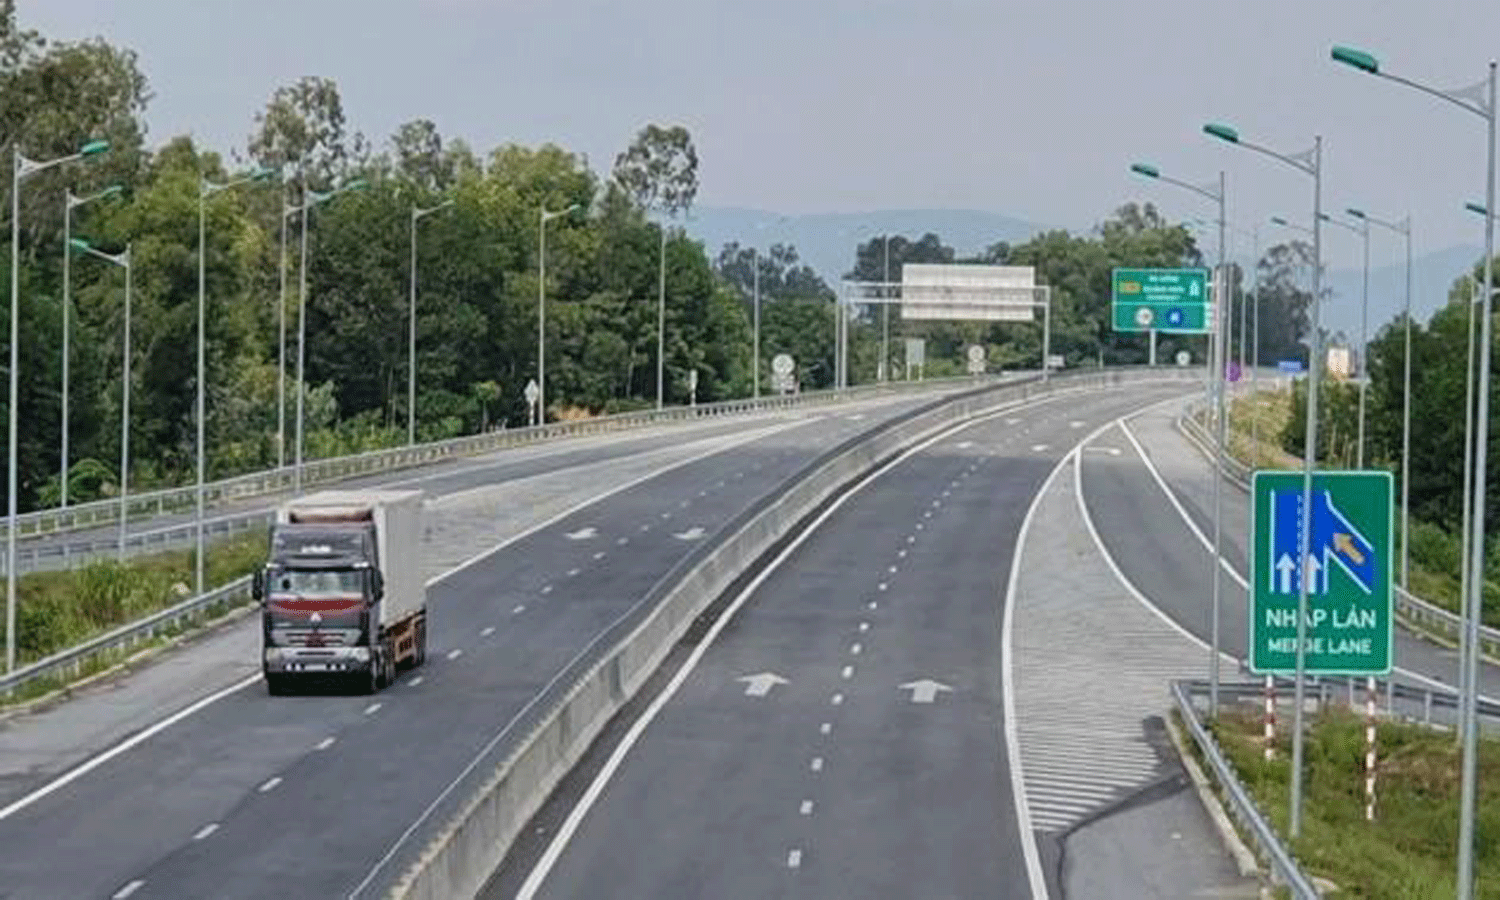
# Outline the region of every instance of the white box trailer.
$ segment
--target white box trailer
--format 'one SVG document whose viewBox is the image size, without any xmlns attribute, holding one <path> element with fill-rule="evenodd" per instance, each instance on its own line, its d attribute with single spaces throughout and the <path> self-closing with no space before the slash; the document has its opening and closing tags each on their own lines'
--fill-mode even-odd
<svg viewBox="0 0 1500 900">
<path fill-rule="evenodd" d="M 361 687 L 373 691 L 390 682 L 401 664 L 419 665 L 425 658 L 424 493 L 419 490 L 322 491 L 284 503 L 276 512 L 268 564 L 256 577 L 255 593 L 263 608 L 263 667 L 269 691 L 279 694 L 290 679 L 306 675 L 340 674 L 353 676 Z"/>
</svg>

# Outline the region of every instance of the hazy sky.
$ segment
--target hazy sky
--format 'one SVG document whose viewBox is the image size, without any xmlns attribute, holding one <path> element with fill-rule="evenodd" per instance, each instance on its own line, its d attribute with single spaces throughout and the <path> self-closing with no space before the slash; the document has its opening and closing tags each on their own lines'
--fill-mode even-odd
<svg viewBox="0 0 1500 900">
<path fill-rule="evenodd" d="M 1455 87 L 1483 79 L 1489 59 L 1500 54 L 1500 4 L 1491 0 L 1236 0 L 1133 0 L 1129 2 L 971 0 L 248 0 L 19 0 L 22 22 L 60 40 L 100 35 L 137 51 L 155 95 L 147 114 L 153 143 L 186 131 L 222 150 L 242 147 L 273 88 L 312 73 L 337 80 L 351 125 L 379 144 L 404 120 L 425 116 L 482 152 L 501 142 L 554 142 L 585 153 L 602 170 L 645 121 L 689 125 L 701 157 L 700 202 L 798 213 L 934 207 L 988 209 L 1051 225 L 1086 228 L 1126 199 L 1149 198 L 1178 218 L 1212 211 L 1192 194 L 1129 176 L 1128 163 L 1144 159 L 1185 180 L 1204 181 L 1228 171 L 1231 221 L 1248 226 L 1277 213 L 1306 222 L 1310 214 L 1311 181 L 1292 169 L 1201 135 L 1205 120 L 1232 122 L 1246 138 L 1292 153 L 1324 134 L 1326 203 L 1334 210 L 1353 204 L 1390 219 L 1414 213 L 1419 250 L 1482 242 L 1481 220 L 1461 207 L 1484 192 L 1483 120 L 1398 85 L 1365 76 L 1328 61 L 1329 45 L 1346 42 L 1377 52 L 1387 69 L 1436 86 Z M 1357 238 L 1332 229 L 1325 256 L 1335 268 L 1358 263 Z M 1376 262 L 1396 257 L 1399 246 L 1391 238 L 1373 245 Z"/>
</svg>

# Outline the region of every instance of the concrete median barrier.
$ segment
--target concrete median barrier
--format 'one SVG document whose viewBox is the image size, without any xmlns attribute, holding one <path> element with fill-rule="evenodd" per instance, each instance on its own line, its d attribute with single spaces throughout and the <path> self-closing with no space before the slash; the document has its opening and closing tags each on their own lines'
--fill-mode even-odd
<svg viewBox="0 0 1500 900">
<path fill-rule="evenodd" d="M 1103 389 L 1130 381 L 1191 381 L 1175 371 L 1107 371 L 987 387 L 935 402 L 831 450 L 809 465 L 785 490 L 752 506 L 665 575 L 628 617 L 595 640 L 596 653 L 581 656 L 575 672 L 563 672 L 533 705 L 534 716 L 517 730 L 518 738 L 506 746 L 496 746 L 487 779 L 473 791 L 388 892 L 392 900 L 448 900 L 475 896 L 504 857 L 514 838 L 604 727 L 656 669 L 698 616 L 740 577 L 826 503 L 884 461 L 951 426 L 985 412 L 1055 393 Z"/>
</svg>

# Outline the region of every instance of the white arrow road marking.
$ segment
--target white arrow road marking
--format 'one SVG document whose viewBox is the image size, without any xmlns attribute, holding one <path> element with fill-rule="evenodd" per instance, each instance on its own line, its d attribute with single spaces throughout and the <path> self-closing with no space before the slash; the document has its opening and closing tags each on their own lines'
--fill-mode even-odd
<svg viewBox="0 0 1500 900">
<path fill-rule="evenodd" d="M 949 692 L 953 690 L 951 687 L 930 679 L 923 679 L 899 685 L 898 690 L 910 690 L 912 694 L 911 701 L 915 703 L 932 703 L 939 692 Z"/>
<path fill-rule="evenodd" d="M 678 533 L 674 533 L 674 537 L 680 540 L 697 540 L 703 538 L 706 532 L 702 527 L 694 526 L 683 532 Z"/>
<path fill-rule="evenodd" d="M 773 672 L 764 672 L 737 678 L 736 681 L 746 683 L 745 696 L 766 696 L 776 685 L 789 683 L 786 679 Z"/>
<path fill-rule="evenodd" d="M 589 526 L 573 532 L 568 532 L 565 536 L 570 540 L 576 541 L 589 539 L 595 537 L 598 533 L 595 527 Z"/>
</svg>

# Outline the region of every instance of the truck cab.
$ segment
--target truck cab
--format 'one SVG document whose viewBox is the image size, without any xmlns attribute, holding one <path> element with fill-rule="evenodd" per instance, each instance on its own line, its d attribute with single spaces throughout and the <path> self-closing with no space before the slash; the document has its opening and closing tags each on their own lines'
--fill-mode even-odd
<svg viewBox="0 0 1500 900">
<path fill-rule="evenodd" d="M 372 693 L 392 681 L 399 663 L 420 664 L 425 656 L 425 592 L 411 570 L 416 554 L 411 546 L 390 554 L 392 529 L 412 538 L 420 532 L 393 520 L 413 517 L 397 512 L 403 507 L 421 509 L 398 495 L 421 492 L 384 492 L 395 499 L 364 491 L 353 504 L 347 495 L 324 491 L 282 509 L 271 532 L 269 559 L 254 576 L 252 592 L 262 606 L 263 671 L 270 693 L 281 694 L 294 678 L 332 676 L 352 681 L 361 689 Z M 384 572 L 394 567 L 404 570 L 393 574 L 403 596 L 387 596 L 389 581 Z"/>
</svg>

